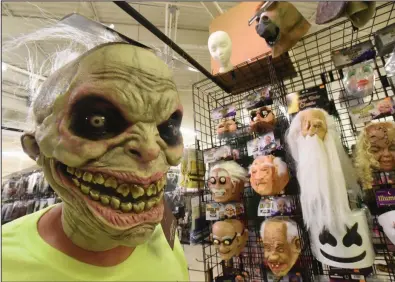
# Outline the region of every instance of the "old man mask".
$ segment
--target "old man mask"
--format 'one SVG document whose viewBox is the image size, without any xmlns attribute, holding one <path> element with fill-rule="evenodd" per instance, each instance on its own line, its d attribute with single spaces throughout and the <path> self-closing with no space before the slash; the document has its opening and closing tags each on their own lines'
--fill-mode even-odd
<svg viewBox="0 0 395 282">
<path fill-rule="evenodd" d="M 164 209 L 162 197 L 168 168 L 179 163 L 182 155 L 183 140 L 179 130 L 183 113 L 176 87 L 166 64 L 148 50 L 125 43 L 106 43 L 94 48 L 60 68 L 43 83 L 32 105 L 32 112 L 36 125 L 34 134 L 24 134 L 21 139 L 24 151 L 42 166 L 47 180 L 63 201 L 62 223 L 65 233 L 78 246 L 95 251 L 105 250 L 119 245 L 134 246 L 142 243 L 148 239 L 162 218 Z"/>
<path fill-rule="evenodd" d="M 244 229 L 244 225 L 241 221 L 234 219 L 227 219 L 229 220 L 215 222 L 212 227 L 212 231 L 213 243 L 220 255 L 223 260 L 229 260 L 234 256 L 238 256 L 243 250 L 246 245 L 248 238 L 248 230 Z"/>
<path fill-rule="evenodd" d="M 213 200 L 216 202 L 223 203 L 231 201 L 239 201 L 242 191 L 244 188 L 244 183 L 246 180 L 247 173 L 243 167 L 233 161 L 225 161 L 227 162 L 222 162 L 214 166 L 210 171 L 208 179 L 208 187 L 212 194 Z"/>
<path fill-rule="evenodd" d="M 296 222 L 289 220 L 280 220 L 275 218 L 266 220 L 262 223 L 260 230 L 260 235 L 263 243 L 264 253 L 264 259 L 274 274 L 278 277 L 285 276 L 295 264 L 301 251 L 299 235 Z"/>
<path fill-rule="evenodd" d="M 297 166 L 297 175 L 300 186 L 301 193 L 300 198 L 303 214 L 303 218 L 307 228 L 313 227 L 322 230 L 324 227 L 333 230 L 337 228 L 344 229 L 346 217 L 350 212 L 348 201 L 347 189 L 351 189 L 355 195 L 359 192 L 359 188 L 351 162 L 342 145 L 333 118 L 321 109 L 308 109 L 298 113 L 292 121 L 286 137 L 288 145 L 292 155 L 296 162 Z"/>
<path fill-rule="evenodd" d="M 250 167 L 250 179 L 251 187 L 259 194 L 263 196 L 266 195 L 275 195 L 279 194 L 283 191 L 289 180 L 288 169 L 286 163 L 282 161 L 279 157 L 275 157 L 271 155 L 266 156 L 260 156 L 255 159 L 253 163 Z"/>
</svg>

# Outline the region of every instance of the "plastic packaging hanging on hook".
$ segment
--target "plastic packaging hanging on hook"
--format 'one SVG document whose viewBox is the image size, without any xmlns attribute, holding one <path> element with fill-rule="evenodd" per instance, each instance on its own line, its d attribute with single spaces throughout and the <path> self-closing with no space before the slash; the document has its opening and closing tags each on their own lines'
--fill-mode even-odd
<svg viewBox="0 0 395 282">
<path fill-rule="evenodd" d="M 385 66 L 385 70 L 388 77 L 391 77 L 395 75 L 395 49 L 394 49 L 390 57 Z"/>
<path fill-rule="evenodd" d="M 375 82 L 375 76 L 374 69 L 370 61 L 366 62 L 351 66 L 346 69 L 345 74 L 343 81 L 346 91 L 349 96 L 361 98 L 372 94 L 374 88 Z"/>
</svg>

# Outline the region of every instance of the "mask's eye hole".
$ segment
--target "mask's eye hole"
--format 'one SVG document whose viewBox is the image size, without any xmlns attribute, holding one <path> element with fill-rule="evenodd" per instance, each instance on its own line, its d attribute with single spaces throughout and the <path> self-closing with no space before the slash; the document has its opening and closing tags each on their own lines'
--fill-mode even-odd
<svg viewBox="0 0 395 282">
<path fill-rule="evenodd" d="M 337 241 L 335 237 L 327 230 L 324 230 L 319 236 L 319 240 L 322 245 L 328 244 L 334 247 L 337 245 Z"/>
<path fill-rule="evenodd" d="M 231 239 L 225 239 L 223 242 L 223 244 L 227 246 L 231 245 Z"/>
<path fill-rule="evenodd" d="M 117 107 L 108 101 L 100 97 L 94 96 L 88 96 L 76 102 L 72 107 L 70 119 L 70 130 L 78 136 L 91 140 L 99 140 L 112 138 L 122 133 L 130 125 L 121 114 Z"/>
<path fill-rule="evenodd" d="M 219 245 L 220 243 L 218 239 L 214 239 L 213 242 L 214 245 Z"/>
<path fill-rule="evenodd" d="M 180 134 L 180 129 L 182 118 L 182 113 L 179 111 L 175 111 L 168 120 L 158 126 L 158 130 L 161 137 L 169 146 L 173 146 L 177 145 L 180 141 L 181 133 Z"/>
<path fill-rule="evenodd" d="M 343 241 L 344 246 L 349 247 L 353 245 L 354 244 L 358 246 L 361 246 L 362 244 L 362 238 L 357 231 L 358 227 L 358 223 L 355 223 L 350 230 L 347 226 L 347 234 L 344 236 Z"/>
<path fill-rule="evenodd" d="M 222 176 L 222 177 L 219 178 L 219 183 L 221 184 L 225 184 L 226 182 L 226 178 Z"/>
</svg>

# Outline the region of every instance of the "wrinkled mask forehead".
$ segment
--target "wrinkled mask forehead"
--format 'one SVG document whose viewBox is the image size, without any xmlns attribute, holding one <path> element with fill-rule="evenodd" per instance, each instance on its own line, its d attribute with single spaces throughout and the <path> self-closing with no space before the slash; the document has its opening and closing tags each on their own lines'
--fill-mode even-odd
<svg viewBox="0 0 395 282">
<path fill-rule="evenodd" d="M 213 177 L 230 177 L 230 176 L 227 170 L 226 170 L 222 168 L 217 168 L 215 169 L 214 169 L 210 172 L 210 176 Z"/>
<path fill-rule="evenodd" d="M 159 123 L 168 118 L 180 105 L 178 96 L 175 85 L 172 79 L 171 73 L 166 64 L 163 62 L 151 52 L 137 47 L 126 44 L 109 44 L 93 51 L 89 55 L 85 56 L 80 60 L 70 96 L 69 103 L 73 103 L 74 99 L 80 99 L 82 96 L 95 94 L 104 97 L 112 102 L 117 104 L 125 116 L 133 122 L 138 121 L 153 121 Z"/>
</svg>

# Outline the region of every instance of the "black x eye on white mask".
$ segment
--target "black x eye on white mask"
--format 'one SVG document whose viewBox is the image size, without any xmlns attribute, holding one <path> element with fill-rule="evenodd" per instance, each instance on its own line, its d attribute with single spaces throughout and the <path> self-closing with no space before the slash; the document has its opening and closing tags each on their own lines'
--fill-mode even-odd
<svg viewBox="0 0 395 282">
<path fill-rule="evenodd" d="M 350 269 L 356 269 L 370 267 L 374 261 L 375 255 L 371 239 L 371 235 L 364 210 L 355 210 L 348 216 L 346 227 L 344 231 L 327 230 L 327 229 L 322 232 L 312 229 L 310 233 L 312 243 L 312 247 L 314 255 L 317 259 L 324 264 L 335 267 Z"/>
</svg>

